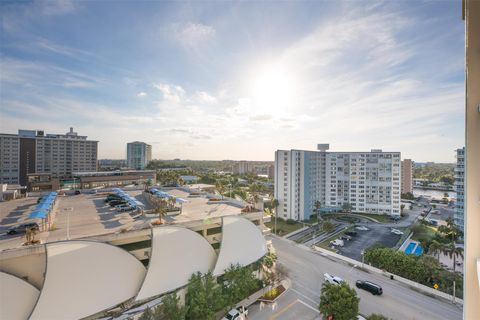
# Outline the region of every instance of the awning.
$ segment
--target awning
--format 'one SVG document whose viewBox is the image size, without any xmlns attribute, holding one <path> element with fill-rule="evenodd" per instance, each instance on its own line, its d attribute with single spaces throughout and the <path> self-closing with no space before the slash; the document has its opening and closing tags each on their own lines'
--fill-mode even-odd
<svg viewBox="0 0 480 320">
<path fill-rule="evenodd" d="M 45 203 L 41 203 L 36 206 L 36 210 L 42 210 L 46 211 L 50 209 L 51 205 L 52 204 Z"/>
<path fill-rule="evenodd" d="M 42 210 L 36 210 L 31 213 L 30 214 L 28 218 L 31 219 L 37 218 L 41 218 L 43 219 L 47 217 L 48 215 L 48 213 L 46 211 Z"/>
<path fill-rule="evenodd" d="M 176 198 L 176 203 L 178 203 L 182 204 L 188 202 L 186 199 L 180 198 Z"/>
</svg>

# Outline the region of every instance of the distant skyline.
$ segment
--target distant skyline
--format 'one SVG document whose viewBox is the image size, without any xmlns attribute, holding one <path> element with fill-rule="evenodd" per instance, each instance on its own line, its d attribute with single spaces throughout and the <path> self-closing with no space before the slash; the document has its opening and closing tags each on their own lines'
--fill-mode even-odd
<svg viewBox="0 0 480 320">
<path fill-rule="evenodd" d="M 17 133 L 17 129 L 42 129 L 49 133 L 66 133 L 71 126 L 77 132 L 99 142 L 99 158 L 125 159 L 127 142 L 138 140 L 152 145 L 154 159 L 231 160 L 255 160 L 272 161 L 276 149 L 296 149 L 315 150 L 317 143 L 330 143 L 331 151 L 367 151 L 374 149 L 402 152 L 402 157 L 419 162 L 455 162 L 455 149 L 464 147 L 464 23 L 461 18 L 461 3 L 453 1 L 408 1 L 205 2 L 169 2 L 151 1 L 129 2 L 87 1 L 77 2 L 65 1 L 0 1 L 0 133 Z"/>
</svg>

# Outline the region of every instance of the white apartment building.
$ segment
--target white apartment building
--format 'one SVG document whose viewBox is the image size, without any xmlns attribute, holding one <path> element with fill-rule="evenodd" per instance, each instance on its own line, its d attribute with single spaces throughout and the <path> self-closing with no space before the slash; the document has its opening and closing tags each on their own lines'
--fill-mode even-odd
<svg viewBox="0 0 480 320">
<path fill-rule="evenodd" d="M 328 152 L 328 145 L 319 145 L 319 151 L 289 150 L 278 150 L 275 154 L 275 197 L 279 202 L 278 213 L 280 217 L 285 219 L 304 220 L 308 219 L 313 211 L 318 200 L 322 207 L 333 207 L 342 208 L 348 204 L 352 211 L 379 214 L 400 215 L 400 179 L 401 173 L 399 152 L 383 152 L 379 150 L 373 150 L 369 152 Z"/>
<path fill-rule="evenodd" d="M 138 170 L 143 170 L 146 166 L 152 159 L 152 146 L 143 142 L 135 141 L 127 144 L 127 167 Z"/>
<path fill-rule="evenodd" d="M 455 170 L 455 183 L 454 185 L 456 193 L 456 200 L 454 216 L 454 221 L 457 227 L 464 233 L 464 210 L 465 174 L 465 147 L 456 150 L 456 154 L 457 162 Z"/>
<path fill-rule="evenodd" d="M 97 171 L 97 159 L 98 141 L 87 140 L 87 136 L 79 136 L 71 127 L 69 132 L 65 134 L 47 134 L 42 130 L 18 130 L 18 134 L 0 134 L 0 183 L 27 185 L 27 177 L 29 174 L 48 173 L 55 177 L 66 177 L 71 176 L 72 172 Z"/>
</svg>

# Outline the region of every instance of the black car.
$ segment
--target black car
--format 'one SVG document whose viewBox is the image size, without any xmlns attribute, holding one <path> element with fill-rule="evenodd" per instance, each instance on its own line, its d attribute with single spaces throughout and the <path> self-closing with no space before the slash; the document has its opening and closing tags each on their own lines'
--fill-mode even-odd
<svg viewBox="0 0 480 320">
<path fill-rule="evenodd" d="M 347 235 L 353 237 L 357 235 L 357 232 L 355 231 L 348 231 L 344 233 Z"/>
<path fill-rule="evenodd" d="M 374 295 L 380 295 L 383 293 L 383 289 L 378 285 L 368 281 L 357 280 L 356 283 L 356 287 L 359 288 L 363 289 L 367 291 L 368 291 Z"/>
<path fill-rule="evenodd" d="M 127 202 L 123 200 L 112 200 L 114 201 L 110 201 L 109 204 L 109 205 L 113 207 L 117 205 L 124 204 L 128 203 Z"/>
<path fill-rule="evenodd" d="M 74 194 L 76 195 L 80 195 L 81 193 L 81 191 L 79 190 L 75 190 Z"/>
<path fill-rule="evenodd" d="M 31 223 L 25 223 L 18 225 L 12 227 L 7 230 L 7 234 L 10 235 L 16 234 L 18 233 L 22 233 L 26 232 L 27 229 L 39 230 L 39 226 L 38 224 L 34 222 L 29 222 Z"/>
</svg>

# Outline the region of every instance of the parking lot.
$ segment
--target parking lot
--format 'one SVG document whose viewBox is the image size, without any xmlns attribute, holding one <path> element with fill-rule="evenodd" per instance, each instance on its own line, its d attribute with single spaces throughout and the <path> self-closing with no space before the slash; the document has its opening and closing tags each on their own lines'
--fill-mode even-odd
<svg viewBox="0 0 480 320">
<path fill-rule="evenodd" d="M 79 238 L 116 232 L 126 230 L 147 227 L 150 219 L 158 219 L 155 214 L 146 217 L 137 211 L 118 212 L 115 208 L 110 206 L 104 201 L 107 194 L 93 194 L 83 193 L 75 195 L 58 196 L 55 204 L 51 212 L 52 222 L 50 231 L 38 232 L 35 237 L 43 243 L 62 240 Z M 5 235 L 8 228 L 24 222 L 34 222 L 41 223 L 41 219 L 28 219 L 29 215 L 36 206 L 38 197 L 30 197 L 0 203 L 0 250 L 19 247 L 26 241 L 25 234 L 21 233 L 14 235 Z M 188 201 L 181 205 L 181 212 L 166 217 L 167 223 L 181 223 L 194 220 L 200 220 L 228 215 L 235 215 L 240 214 L 242 208 L 226 203 L 208 203 L 208 199 L 201 197 L 190 197 L 187 192 L 177 189 L 167 190 L 172 196 L 186 199 Z M 140 189 L 126 192 L 145 205 L 145 210 L 153 209 L 144 197 Z"/>
<path fill-rule="evenodd" d="M 398 235 L 391 232 L 391 228 L 376 224 L 371 223 L 365 226 L 370 230 L 366 231 L 357 230 L 353 229 L 358 233 L 349 241 L 344 241 L 344 247 L 335 247 L 338 249 L 338 253 L 361 262 L 362 256 L 361 252 L 371 246 L 376 244 L 380 244 L 386 247 L 394 247 L 400 239 L 402 235 Z"/>
</svg>

